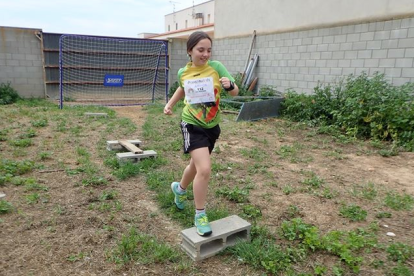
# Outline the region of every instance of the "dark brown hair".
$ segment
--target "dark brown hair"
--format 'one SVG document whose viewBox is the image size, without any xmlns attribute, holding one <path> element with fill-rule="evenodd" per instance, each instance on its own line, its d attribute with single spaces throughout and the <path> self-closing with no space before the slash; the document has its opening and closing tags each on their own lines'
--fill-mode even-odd
<svg viewBox="0 0 414 276">
<path fill-rule="evenodd" d="M 197 32 L 192 33 L 189 37 L 187 41 L 187 53 L 193 49 L 197 44 L 200 40 L 205 39 L 209 39 L 212 44 L 212 40 L 207 33 L 201 31 L 197 31 Z"/>
</svg>

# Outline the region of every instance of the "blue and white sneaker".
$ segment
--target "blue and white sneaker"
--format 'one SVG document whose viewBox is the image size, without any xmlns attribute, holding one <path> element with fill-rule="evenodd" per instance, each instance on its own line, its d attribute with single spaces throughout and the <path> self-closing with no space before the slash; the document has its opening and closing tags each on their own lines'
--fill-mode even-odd
<svg viewBox="0 0 414 276">
<path fill-rule="evenodd" d="M 204 213 L 200 213 L 202 214 L 195 215 L 195 224 L 197 231 L 197 233 L 201 236 L 210 236 L 208 235 L 212 234 L 212 230 L 206 214 Z"/>
<path fill-rule="evenodd" d="M 180 184 L 179 182 L 173 182 L 171 185 L 172 192 L 174 193 L 175 199 L 174 197 L 174 202 L 176 206 L 179 210 L 183 210 L 185 207 L 186 202 L 187 198 L 187 192 L 179 192 L 178 188 Z"/>
</svg>

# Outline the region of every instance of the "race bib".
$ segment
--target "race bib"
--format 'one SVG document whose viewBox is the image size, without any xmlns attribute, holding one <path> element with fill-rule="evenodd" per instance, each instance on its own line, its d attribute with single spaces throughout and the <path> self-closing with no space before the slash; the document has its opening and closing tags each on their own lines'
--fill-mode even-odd
<svg viewBox="0 0 414 276">
<path fill-rule="evenodd" d="M 213 77 L 208 77 L 204 78 L 189 80 L 184 80 L 184 88 L 186 99 L 189 104 L 195 104 L 211 102 L 215 102 L 214 88 Z"/>
</svg>

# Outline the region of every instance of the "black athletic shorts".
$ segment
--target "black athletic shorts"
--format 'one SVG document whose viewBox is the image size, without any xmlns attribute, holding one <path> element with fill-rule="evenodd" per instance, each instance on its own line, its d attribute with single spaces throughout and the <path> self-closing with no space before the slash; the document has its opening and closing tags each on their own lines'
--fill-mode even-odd
<svg viewBox="0 0 414 276">
<path fill-rule="evenodd" d="M 219 136 L 221 131 L 219 125 L 217 125 L 213 128 L 207 129 L 197 126 L 185 122 L 181 122 L 181 130 L 183 135 L 184 145 L 184 153 L 188 153 L 195 149 L 206 147 L 208 146 L 210 154 L 214 148 L 215 143 Z"/>
</svg>

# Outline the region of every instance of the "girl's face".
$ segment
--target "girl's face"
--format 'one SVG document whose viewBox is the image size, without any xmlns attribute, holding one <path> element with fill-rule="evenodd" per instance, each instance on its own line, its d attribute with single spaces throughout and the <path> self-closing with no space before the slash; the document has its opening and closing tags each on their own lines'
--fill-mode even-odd
<svg viewBox="0 0 414 276">
<path fill-rule="evenodd" d="M 193 66 L 201 66 L 205 65 L 210 58 L 211 56 L 211 50 L 212 46 L 211 45 L 211 41 L 207 38 L 200 40 L 193 48 L 193 49 L 189 51 L 189 56 L 190 54 L 193 64 Z"/>
</svg>

